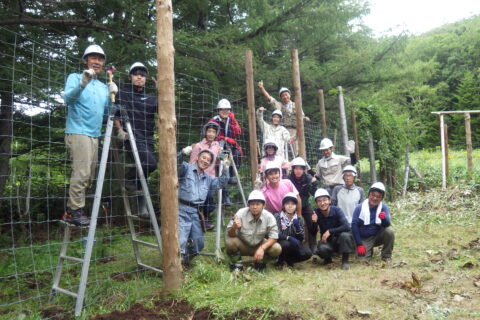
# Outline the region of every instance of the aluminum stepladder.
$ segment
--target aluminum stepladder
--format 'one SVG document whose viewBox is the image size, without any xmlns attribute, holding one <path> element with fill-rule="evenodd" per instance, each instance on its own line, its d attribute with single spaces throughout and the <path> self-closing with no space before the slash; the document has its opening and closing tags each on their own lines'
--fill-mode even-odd
<svg viewBox="0 0 480 320">
<path fill-rule="evenodd" d="M 71 228 L 79 228 L 70 224 L 65 224 L 65 231 L 58 262 L 55 273 L 52 288 L 52 295 L 56 293 L 63 293 L 76 299 L 75 308 L 75 317 L 80 316 L 83 306 L 92 252 L 95 239 L 96 225 L 101 203 L 101 199 L 107 163 L 112 138 L 113 124 L 117 110 L 121 112 L 125 121 L 126 126 L 138 174 L 146 200 L 148 210 L 156 239 L 156 243 L 151 243 L 137 239 L 134 227 L 133 220 L 139 218 L 131 214 L 131 212 L 124 183 L 122 183 L 122 195 L 124 199 L 125 210 L 131 234 L 133 248 L 138 267 L 161 273 L 162 270 L 142 263 L 139 252 L 138 246 L 141 245 L 158 249 L 161 257 L 162 253 L 162 245 L 160 232 L 150 196 L 149 190 L 141 164 L 131 125 L 125 110 L 119 106 L 114 105 L 108 118 L 98 175 L 97 180 L 87 239 L 84 257 L 80 258 L 67 255 L 68 246 L 70 242 Z M 75 292 L 59 287 L 63 266 L 65 260 L 81 263 L 82 267 L 78 291 Z"/>
</svg>

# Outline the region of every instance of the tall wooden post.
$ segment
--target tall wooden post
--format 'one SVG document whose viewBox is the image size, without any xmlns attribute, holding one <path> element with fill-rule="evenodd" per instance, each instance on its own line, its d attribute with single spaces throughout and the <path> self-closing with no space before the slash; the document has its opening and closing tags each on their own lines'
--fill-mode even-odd
<svg viewBox="0 0 480 320">
<path fill-rule="evenodd" d="M 448 132 L 448 125 L 446 124 L 444 124 L 444 140 L 445 154 L 445 158 L 446 164 L 445 166 L 446 176 L 448 180 L 449 172 L 449 158 L 448 160 L 449 155 L 449 151 Z"/>
<path fill-rule="evenodd" d="M 178 181 L 177 172 L 176 139 L 175 91 L 174 62 L 172 0 L 156 0 L 157 24 L 157 87 L 159 107 L 158 112 L 159 123 L 158 127 L 159 143 L 160 194 L 161 213 L 161 228 L 163 255 L 163 294 L 167 294 L 180 288 L 182 267 L 181 268 L 178 232 L 179 225 L 178 210 Z"/>
<path fill-rule="evenodd" d="M 376 170 L 375 161 L 375 156 L 374 147 L 373 138 L 370 132 L 368 134 L 368 139 L 369 145 L 368 143 L 369 154 L 370 166 L 371 182 L 372 184 L 376 182 L 377 182 Z"/>
<path fill-rule="evenodd" d="M 473 170 L 473 166 L 472 145 L 471 129 L 470 118 L 470 113 L 466 112 L 464 115 L 465 125 L 466 136 L 467 156 L 467 180 L 469 180 L 472 178 Z"/>
<path fill-rule="evenodd" d="M 253 67 L 253 55 L 251 50 L 246 50 L 245 55 L 246 86 L 247 90 L 248 121 L 249 129 L 249 140 L 250 158 L 250 162 L 252 189 L 257 175 L 258 169 L 257 137 L 256 131 L 255 110 L 254 90 Z"/>
<path fill-rule="evenodd" d="M 292 69 L 292 78 L 293 88 L 295 92 L 295 100 L 296 122 L 296 133 L 298 145 L 298 155 L 306 160 L 306 148 L 304 130 L 303 110 L 302 105 L 302 97 L 300 75 L 298 53 L 298 49 L 291 49 Z"/>
<path fill-rule="evenodd" d="M 359 141 L 357 129 L 356 124 L 356 114 L 355 109 L 352 109 L 351 112 L 352 130 L 353 138 L 355 142 L 355 158 L 358 163 L 359 163 L 360 159 L 359 146 Z M 360 165 L 358 165 L 357 169 L 358 181 L 358 185 L 362 187 L 361 174 Z"/>
<path fill-rule="evenodd" d="M 348 135 L 346 117 L 344 101 L 343 96 L 342 87 L 338 85 L 337 90 L 338 88 L 339 109 L 339 113 L 341 124 L 342 139 L 344 154 L 348 155 L 347 145 L 348 143 Z"/>
<path fill-rule="evenodd" d="M 319 103 L 320 111 L 321 123 L 322 137 L 324 138 L 328 136 L 327 130 L 326 117 L 325 107 L 324 100 L 324 93 L 322 89 L 318 89 L 317 94 Z"/>
<path fill-rule="evenodd" d="M 439 114 L 440 120 L 440 131 L 441 139 L 442 159 L 442 188 L 446 190 L 447 185 L 446 176 L 446 163 L 447 161 L 445 147 L 445 140 L 444 121 L 444 116 L 443 114 Z"/>
</svg>

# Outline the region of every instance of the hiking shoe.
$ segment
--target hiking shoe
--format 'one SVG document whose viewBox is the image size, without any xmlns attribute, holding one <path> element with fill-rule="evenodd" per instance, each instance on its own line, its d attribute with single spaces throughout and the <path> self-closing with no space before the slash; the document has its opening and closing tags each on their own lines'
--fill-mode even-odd
<svg viewBox="0 0 480 320">
<path fill-rule="evenodd" d="M 84 208 L 81 208 L 74 210 L 67 208 L 67 210 L 64 214 L 62 218 L 62 220 L 66 223 L 76 226 L 81 227 L 88 227 L 90 224 L 90 219 L 84 214 L 83 209 Z"/>
<path fill-rule="evenodd" d="M 231 263 L 229 264 L 230 268 L 230 271 L 243 271 L 243 262 L 240 260 L 235 263 Z"/>
<path fill-rule="evenodd" d="M 349 262 L 342 262 L 342 270 L 349 270 L 350 268 Z"/>
<path fill-rule="evenodd" d="M 265 272 L 266 268 L 266 264 L 261 262 L 255 262 L 254 264 L 254 268 L 257 272 L 261 272 L 261 273 Z"/>
<path fill-rule="evenodd" d="M 325 258 L 324 261 L 324 265 L 327 265 L 332 263 L 333 262 L 331 257 L 327 258 Z"/>
</svg>

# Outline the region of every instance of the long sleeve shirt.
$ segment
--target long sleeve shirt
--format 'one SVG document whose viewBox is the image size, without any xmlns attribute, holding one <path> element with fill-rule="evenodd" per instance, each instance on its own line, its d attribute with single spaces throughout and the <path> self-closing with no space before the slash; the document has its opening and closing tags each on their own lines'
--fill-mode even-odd
<svg viewBox="0 0 480 320">
<path fill-rule="evenodd" d="M 319 226 L 321 234 L 326 233 L 324 232 L 329 231 L 331 235 L 336 235 L 341 233 L 350 231 L 350 227 L 348 221 L 347 221 L 343 212 L 340 208 L 330 205 L 329 215 L 326 217 L 321 213 L 319 209 L 315 209 L 315 214 L 316 212 L 318 218 L 317 223 Z"/>
<path fill-rule="evenodd" d="M 318 162 L 316 166 L 316 175 L 319 179 L 321 186 L 329 187 L 344 184 L 342 171 L 344 167 L 350 163 L 350 158 L 342 155 L 337 155 L 332 152 L 332 155 L 328 158 L 322 157 Z"/>
<path fill-rule="evenodd" d="M 381 211 L 386 213 L 385 219 L 381 220 L 380 226 L 375 223 L 376 219 L 377 206 L 368 208 L 370 209 L 370 224 L 364 226 L 364 221 L 359 218 L 362 206 L 360 203 L 355 209 L 353 213 L 352 222 L 351 227 L 354 238 L 357 245 L 362 245 L 362 240 L 376 235 L 380 232 L 382 228 L 386 228 L 390 226 L 390 215 L 389 210 L 386 204 L 382 202 L 382 207 Z"/>
<path fill-rule="evenodd" d="M 107 85 L 96 79 L 92 79 L 85 87 L 80 86 L 82 74 L 73 73 L 68 76 L 65 87 L 63 96 L 67 107 L 66 134 L 76 134 L 83 135 L 95 138 L 101 136 L 103 117 L 108 113 L 110 102 Z"/>
<path fill-rule="evenodd" d="M 344 213 L 349 223 L 351 224 L 354 211 L 357 205 L 363 202 L 365 198 L 365 192 L 361 187 L 354 185 L 350 188 L 349 188 L 344 185 L 340 186 L 337 186 L 333 189 L 332 194 L 332 205 L 340 207 Z"/>
<path fill-rule="evenodd" d="M 288 175 L 288 179 L 293 183 L 300 195 L 302 202 L 303 209 L 309 205 L 309 197 L 314 195 L 317 188 L 316 183 L 312 183 L 312 177 L 309 173 L 305 173 L 298 179 L 296 178 L 293 172 Z"/>
<path fill-rule="evenodd" d="M 272 140 L 277 144 L 278 149 L 277 154 L 278 154 L 285 158 L 285 146 L 290 138 L 290 134 L 284 126 L 280 125 L 274 126 L 276 125 L 271 125 L 264 121 L 263 116 L 263 111 L 257 110 L 256 114 L 257 118 L 258 125 L 260 129 L 263 134 L 263 141 Z"/>
<path fill-rule="evenodd" d="M 293 220 L 289 226 L 282 227 L 281 218 L 281 213 L 277 213 L 274 215 L 277 223 L 278 231 L 278 240 L 286 240 L 289 236 L 295 238 L 301 242 L 303 241 L 305 235 L 304 231 L 304 227 L 303 220 L 298 218 L 298 217 L 294 219 Z"/>
<path fill-rule="evenodd" d="M 227 139 L 225 138 L 230 138 L 234 139 L 234 144 L 229 144 L 241 152 L 242 154 L 242 149 L 236 140 L 241 134 L 241 128 L 237 120 L 229 118 L 224 122 L 221 117 L 217 115 L 210 120 L 215 122 L 220 125 L 220 130 L 215 140 L 220 141 Z M 229 123 L 228 128 L 227 127 L 227 122 Z"/>
</svg>

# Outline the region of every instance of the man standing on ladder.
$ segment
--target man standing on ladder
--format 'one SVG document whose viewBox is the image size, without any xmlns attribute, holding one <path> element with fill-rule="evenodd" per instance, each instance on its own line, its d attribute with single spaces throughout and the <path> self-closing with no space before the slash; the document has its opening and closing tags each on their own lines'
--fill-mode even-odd
<svg viewBox="0 0 480 320">
<path fill-rule="evenodd" d="M 129 78 L 131 82 L 121 89 L 118 93 L 116 99 L 118 104 L 124 107 L 131 124 L 143 171 L 146 179 L 148 178 L 149 174 L 155 170 L 157 166 L 157 160 L 154 153 L 154 141 L 155 115 L 157 112 L 157 99 L 155 95 L 150 95 L 145 92 L 145 85 L 148 74 L 148 70 L 145 65 L 139 62 L 134 62 L 129 69 Z M 136 168 L 131 168 L 126 174 L 126 189 L 130 191 L 136 191 L 141 190 L 141 185 L 139 179 L 137 179 L 137 172 Z M 115 120 L 114 124 L 117 129 L 117 138 L 123 141 L 126 141 L 125 145 L 128 151 L 132 152 L 131 144 L 128 141 L 128 135 L 123 128 L 120 120 Z M 149 216 L 144 194 L 138 197 L 138 216 Z"/>
<path fill-rule="evenodd" d="M 296 141 L 296 120 L 295 103 L 291 99 L 291 93 L 289 89 L 285 87 L 280 88 L 279 92 L 279 96 L 282 101 L 278 101 L 269 94 L 264 87 L 263 81 L 259 81 L 258 86 L 264 96 L 270 104 L 274 109 L 282 111 L 283 117 L 283 124 L 288 130 L 292 139 Z M 291 145 L 296 147 L 294 149 L 295 157 L 297 153 L 297 148 L 296 143 Z M 310 121 L 310 119 L 304 115 L 303 121 Z"/>
<path fill-rule="evenodd" d="M 87 67 L 81 74 L 77 73 L 69 74 L 64 91 L 64 99 L 67 106 L 66 134 L 65 141 L 72 163 L 72 169 L 69 188 L 69 198 L 67 204 L 67 209 L 63 217 L 65 222 L 82 227 L 89 226 L 90 220 L 85 214 L 84 210 L 85 204 L 85 193 L 95 177 L 96 166 L 98 157 L 98 138 L 101 134 L 103 117 L 107 114 L 110 103 L 109 94 L 116 94 L 118 90 L 116 84 L 112 82 L 107 85 L 97 79 L 102 72 L 107 57 L 99 45 L 90 45 L 86 49 L 82 57 L 83 62 Z"/>
<path fill-rule="evenodd" d="M 286 148 L 286 143 L 291 144 L 295 141 L 290 135 L 289 131 L 281 124 L 283 115 L 281 110 L 274 110 L 271 117 L 272 121 L 271 125 L 264 121 L 263 117 L 263 113 L 266 109 L 263 107 L 258 108 L 256 113 L 258 125 L 260 129 L 263 134 L 263 143 L 265 144 L 267 140 L 274 140 L 278 148 L 277 154 L 282 156 L 286 160 L 288 161 L 288 151 Z"/>
</svg>

